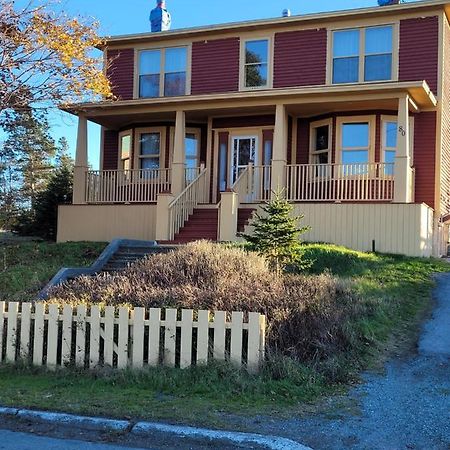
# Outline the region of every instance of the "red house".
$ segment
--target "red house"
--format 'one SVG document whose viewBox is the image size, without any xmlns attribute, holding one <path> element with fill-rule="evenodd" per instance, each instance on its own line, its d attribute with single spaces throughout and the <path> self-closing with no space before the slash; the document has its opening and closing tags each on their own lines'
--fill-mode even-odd
<svg viewBox="0 0 450 450">
<path fill-rule="evenodd" d="M 107 70 L 118 101 L 76 105 L 70 111 L 79 116 L 79 125 L 73 205 L 60 206 L 58 241 L 98 240 L 103 241 L 119 237 L 179 242 L 203 238 L 224 241 L 234 241 L 255 208 L 281 190 L 311 228 L 305 240 L 330 242 L 365 251 L 376 251 L 422 256 L 446 254 L 450 213 L 450 2 L 434 0 L 386 6 L 108 38 L 104 51 Z M 101 164 L 99 172 L 87 169 L 87 120 L 102 125 Z"/>
</svg>

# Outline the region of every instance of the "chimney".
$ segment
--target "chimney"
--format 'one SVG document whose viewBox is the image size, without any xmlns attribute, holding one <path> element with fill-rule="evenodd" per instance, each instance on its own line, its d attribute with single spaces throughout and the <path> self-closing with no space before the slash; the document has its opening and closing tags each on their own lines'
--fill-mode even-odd
<svg viewBox="0 0 450 450">
<path fill-rule="evenodd" d="M 402 0 L 378 0 L 378 5 L 381 6 L 386 6 L 398 4 L 402 2 Z"/>
<path fill-rule="evenodd" d="M 291 16 L 291 12 L 290 9 L 284 9 L 282 12 L 282 17 L 285 17 L 286 18 Z"/>
<path fill-rule="evenodd" d="M 157 32 L 166 31 L 170 30 L 171 24 L 171 17 L 170 13 L 166 10 L 166 4 L 165 0 L 157 0 L 157 4 L 156 8 L 152 10 L 150 15 L 151 29 L 152 32 Z"/>
</svg>

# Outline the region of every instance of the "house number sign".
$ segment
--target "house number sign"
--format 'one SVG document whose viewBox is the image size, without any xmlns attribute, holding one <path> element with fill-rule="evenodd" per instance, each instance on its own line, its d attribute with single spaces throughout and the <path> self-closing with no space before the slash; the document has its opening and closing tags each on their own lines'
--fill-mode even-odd
<svg viewBox="0 0 450 450">
<path fill-rule="evenodd" d="M 403 126 L 400 126 L 398 129 L 398 130 L 402 137 L 403 135 L 403 138 L 406 134 L 406 131 Z"/>
</svg>

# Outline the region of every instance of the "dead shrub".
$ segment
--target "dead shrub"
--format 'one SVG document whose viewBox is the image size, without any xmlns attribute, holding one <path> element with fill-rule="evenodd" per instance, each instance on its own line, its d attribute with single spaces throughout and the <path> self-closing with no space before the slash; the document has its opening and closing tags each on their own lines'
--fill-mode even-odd
<svg viewBox="0 0 450 450">
<path fill-rule="evenodd" d="M 154 255 L 135 264 L 123 272 L 115 275 L 102 274 L 95 277 L 82 277 L 53 289 L 51 293 L 52 301 L 98 303 L 113 305 L 129 304 L 133 306 L 154 307 L 168 307 L 251 312 L 259 312 L 267 315 L 269 352 L 280 354 L 305 362 L 320 361 L 346 349 L 351 341 L 346 325 L 358 312 L 358 301 L 349 286 L 328 274 L 318 275 L 292 275 L 278 276 L 270 271 L 264 258 L 244 250 L 205 242 L 196 242 L 166 254 Z"/>
</svg>

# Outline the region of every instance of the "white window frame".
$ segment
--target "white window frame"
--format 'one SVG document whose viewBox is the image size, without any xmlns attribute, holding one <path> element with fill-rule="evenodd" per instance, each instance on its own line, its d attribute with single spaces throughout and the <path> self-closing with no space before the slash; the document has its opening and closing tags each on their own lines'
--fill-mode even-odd
<svg viewBox="0 0 450 450">
<path fill-rule="evenodd" d="M 184 95 L 190 95 L 191 89 L 191 74 L 192 46 L 187 44 L 180 44 L 168 47 L 141 48 L 136 50 L 135 82 L 135 90 L 134 95 L 136 99 L 142 99 L 149 100 L 163 97 L 164 98 L 176 98 L 176 96 L 165 96 L 164 90 L 165 84 L 165 58 L 166 50 L 181 48 L 186 48 L 186 90 Z M 140 70 L 141 53 L 149 51 L 161 51 L 160 68 L 160 76 L 159 97 L 140 97 L 140 79 L 141 75 Z"/>
<path fill-rule="evenodd" d="M 240 42 L 240 79 L 239 83 L 240 87 L 240 91 L 244 91 L 263 90 L 269 89 L 273 87 L 273 36 L 263 35 L 265 36 L 251 36 L 241 37 Z M 262 41 L 264 40 L 268 42 L 267 69 L 267 81 L 266 85 L 262 86 L 246 87 L 246 46 L 247 42 L 256 41 Z"/>
<path fill-rule="evenodd" d="M 133 149 L 133 132 L 130 128 L 130 130 L 126 130 L 119 133 L 118 140 L 118 146 L 119 150 L 118 155 L 118 169 L 121 170 L 126 170 L 124 167 L 124 161 L 128 160 L 129 162 L 129 170 L 133 169 L 132 168 L 133 157 L 132 153 Z M 128 136 L 130 136 L 130 153 L 128 157 L 129 158 L 123 158 L 122 155 L 122 138 Z"/>
<path fill-rule="evenodd" d="M 369 84 L 398 81 L 399 61 L 399 22 L 393 22 L 389 23 L 377 23 L 357 24 L 343 28 L 329 28 L 328 32 L 327 81 L 327 85 L 339 86 L 340 85 L 349 85 L 357 83 Z M 387 27 L 392 26 L 392 59 L 391 78 L 388 80 L 383 80 L 365 81 L 365 30 L 368 28 L 380 28 Z M 345 31 L 350 31 L 352 30 L 359 30 L 359 52 L 358 81 L 354 82 L 333 83 L 334 55 L 334 32 Z"/>
<path fill-rule="evenodd" d="M 230 133 L 229 140 L 229 155 L 228 168 L 229 166 L 228 175 L 228 182 L 230 187 L 233 183 L 233 172 L 235 156 L 234 151 L 234 145 L 235 139 L 243 140 L 244 139 L 255 139 L 255 159 L 253 162 L 253 166 L 258 166 L 260 157 L 260 146 L 262 142 L 261 137 L 259 132 L 255 132 L 254 134 L 248 133 Z"/>
<path fill-rule="evenodd" d="M 342 137 L 343 135 L 342 130 L 344 124 L 361 123 L 368 123 L 369 127 L 369 131 L 368 154 L 368 159 L 367 164 L 374 163 L 375 161 L 375 152 L 376 130 L 376 115 L 369 115 L 367 116 L 348 116 L 350 117 L 341 116 L 337 117 L 336 122 L 336 153 L 335 157 L 336 161 L 336 164 L 343 164 L 342 159 L 342 153 L 345 149 L 342 145 Z M 361 151 L 362 147 L 357 149 L 352 149 L 355 151 Z"/>
<path fill-rule="evenodd" d="M 328 164 L 332 164 L 332 146 L 333 126 L 333 122 L 332 118 L 316 121 L 310 123 L 310 132 L 309 155 L 309 164 L 319 164 L 314 161 L 316 155 L 324 153 L 328 153 Z M 328 148 L 320 151 L 315 150 L 316 139 L 315 130 L 324 126 L 328 126 Z"/>
<path fill-rule="evenodd" d="M 141 169 L 141 159 L 154 159 L 159 158 L 159 169 L 164 169 L 164 159 L 166 147 L 166 127 L 146 127 L 144 128 L 137 128 L 135 131 L 135 152 L 134 159 L 135 167 L 140 170 L 150 170 L 148 169 Z M 149 134 L 151 133 L 160 133 L 160 150 L 159 155 L 152 156 L 146 155 L 142 156 L 140 146 L 141 134 Z"/>
<path fill-rule="evenodd" d="M 387 147 L 386 142 L 386 123 L 391 122 L 396 122 L 398 125 L 398 116 L 392 115 L 382 115 L 380 123 L 381 131 L 380 129 L 381 135 L 380 143 L 381 141 L 380 156 L 380 162 L 385 163 L 385 151 L 393 151 L 397 152 L 397 147 L 395 148 Z M 409 120 L 409 134 L 410 156 L 411 166 L 413 166 L 414 150 L 414 117 L 410 115 Z"/>
</svg>

